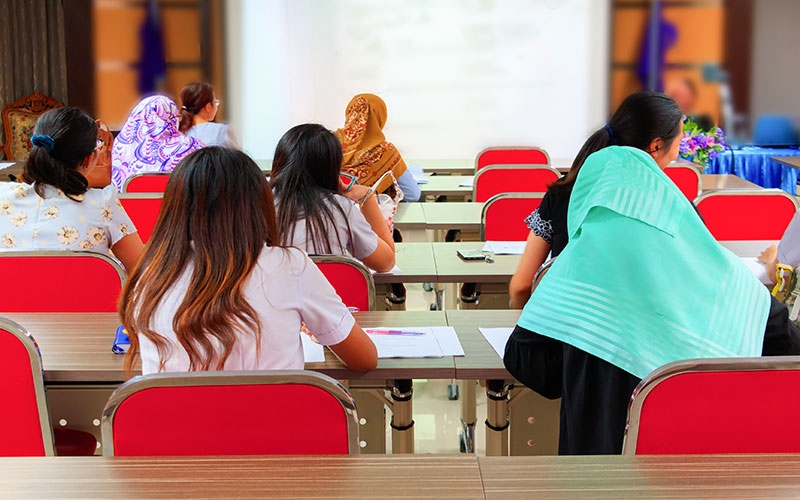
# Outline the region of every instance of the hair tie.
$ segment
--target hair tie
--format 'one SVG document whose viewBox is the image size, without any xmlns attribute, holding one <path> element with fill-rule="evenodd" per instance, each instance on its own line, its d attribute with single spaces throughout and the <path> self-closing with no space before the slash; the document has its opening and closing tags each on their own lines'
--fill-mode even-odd
<svg viewBox="0 0 800 500">
<path fill-rule="evenodd" d="M 610 140 L 612 144 L 616 144 L 617 142 L 614 134 L 612 128 L 608 125 L 604 125 L 604 129 L 608 132 Z"/>
<path fill-rule="evenodd" d="M 51 136 L 47 135 L 33 135 L 30 139 L 30 141 L 33 145 L 44 148 L 48 153 L 52 152 L 55 146 L 55 141 Z"/>
</svg>

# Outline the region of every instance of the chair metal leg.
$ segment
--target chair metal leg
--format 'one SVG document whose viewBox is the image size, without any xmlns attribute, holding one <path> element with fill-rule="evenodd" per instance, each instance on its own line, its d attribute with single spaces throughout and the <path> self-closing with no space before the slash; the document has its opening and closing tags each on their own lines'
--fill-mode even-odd
<svg viewBox="0 0 800 500">
<path fill-rule="evenodd" d="M 359 387 L 349 387 L 355 402 L 359 419 L 359 438 L 362 454 L 386 454 L 385 399 L 383 395 L 385 390 L 385 382 L 377 383 L 372 387 L 366 387 L 365 384 L 359 383 Z"/>
<path fill-rule="evenodd" d="M 391 421 L 392 435 L 392 454 L 407 453 L 414 453 L 414 428 L 412 399 L 413 391 L 413 382 L 409 379 L 399 379 L 394 381 L 394 385 L 391 392 L 392 406 L 392 417 Z"/>
</svg>

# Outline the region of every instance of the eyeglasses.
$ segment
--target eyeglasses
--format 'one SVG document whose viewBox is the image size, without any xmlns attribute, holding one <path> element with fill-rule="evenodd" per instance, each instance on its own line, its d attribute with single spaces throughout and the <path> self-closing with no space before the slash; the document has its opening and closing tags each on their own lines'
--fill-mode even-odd
<svg viewBox="0 0 800 500">
<path fill-rule="evenodd" d="M 96 152 L 98 152 L 102 150 L 105 145 L 105 144 L 103 140 L 98 138 L 96 142 L 96 146 L 93 151 Z"/>
<path fill-rule="evenodd" d="M 219 106 L 221 102 L 219 99 L 215 99 L 215 106 Z"/>
</svg>

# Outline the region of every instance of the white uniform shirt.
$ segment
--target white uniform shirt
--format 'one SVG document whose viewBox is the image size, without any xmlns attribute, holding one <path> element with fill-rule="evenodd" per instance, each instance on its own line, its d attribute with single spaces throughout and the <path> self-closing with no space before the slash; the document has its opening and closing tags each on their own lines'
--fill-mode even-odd
<svg viewBox="0 0 800 500">
<path fill-rule="evenodd" d="M 38 196 L 31 185 L 20 183 L 0 182 L 0 250 L 15 251 L 48 250 L 89 250 L 109 254 L 109 249 L 125 236 L 134 233 L 136 229 L 120 204 L 115 186 L 111 186 L 101 189 L 89 189 L 84 195 L 76 196 L 81 202 L 68 198 L 61 190 L 46 185 L 44 199 Z"/>
<path fill-rule="evenodd" d="M 304 358 L 300 335 L 302 321 L 322 345 L 335 345 L 346 339 L 355 323 L 354 318 L 321 272 L 305 253 L 297 249 L 286 249 L 265 246 L 243 288 L 244 297 L 257 314 L 261 327 L 261 340 L 257 350 L 254 332 L 248 331 L 242 332 L 224 366 L 224 370 L 295 370 L 304 368 Z M 190 263 L 175 284 L 168 290 L 155 310 L 151 320 L 151 329 L 164 337 L 171 345 L 171 351 L 167 357 L 163 372 L 188 372 L 190 365 L 189 357 L 178 341 L 172 326 L 174 316 L 186 294 L 193 267 Z M 139 338 L 143 374 L 158 372 L 160 360 L 156 346 L 141 334 Z M 215 343 L 216 352 L 220 352 L 219 344 Z M 212 370 L 217 361 L 212 361 Z"/>
</svg>

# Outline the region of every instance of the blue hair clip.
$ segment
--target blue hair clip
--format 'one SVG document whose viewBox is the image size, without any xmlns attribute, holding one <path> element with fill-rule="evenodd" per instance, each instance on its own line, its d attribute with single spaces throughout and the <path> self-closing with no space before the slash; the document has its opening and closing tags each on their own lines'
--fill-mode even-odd
<svg viewBox="0 0 800 500">
<path fill-rule="evenodd" d="M 604 125 L 604 129 L 608 132 L 610 140 L 612 144 L 616 144 L 617 142 L 614 134 L 613 131 L 609 125 Z"/>
<path fill-rule="evenodd" d="M 30 139 L 31 143 L 36 146 L 44 148 L 48 153 L 52 152 L 55 146 L 55 142 L 53 138 L 48 135 L 33 135 Z"/>
</svg>

